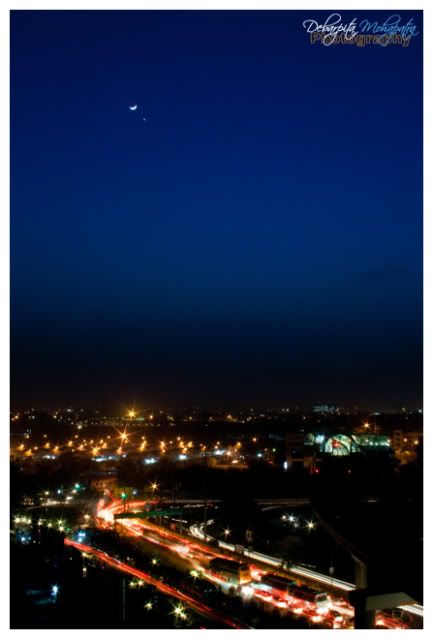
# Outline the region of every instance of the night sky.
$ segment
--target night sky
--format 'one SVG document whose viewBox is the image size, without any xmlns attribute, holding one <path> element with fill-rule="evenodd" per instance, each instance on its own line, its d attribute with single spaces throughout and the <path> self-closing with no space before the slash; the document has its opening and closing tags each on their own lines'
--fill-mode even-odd
<svg viewBox="0 0 433 639">
<path fill-rule="evenodd" d="M 11 375 L 13 407 L 108 406 L 115 409 L 133 402 L 140 406 L 286 406 L 327 402 L 376 408 L 421 407 L 422 396 L 422 35 L 407 46 L 311 46 L 301 23 L 308 17 L 325 19 L 329 12 L 29 12 L 12 12 L 11 30 Z M 354 15 L 371 17 L 371 12 L 343 12 L 348 22 Z M 401 12 L 413 18 L 421 30 L 421 12 Z"/>
</svg>

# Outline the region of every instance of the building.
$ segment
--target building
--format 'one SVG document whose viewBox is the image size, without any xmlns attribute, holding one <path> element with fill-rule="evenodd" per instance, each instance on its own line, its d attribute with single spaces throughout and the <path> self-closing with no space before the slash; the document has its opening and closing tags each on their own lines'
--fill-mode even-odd
<svg viewBox="0 0 433 639">
<path fill-rule="evenodd" d="M 328 404 L 319 404 L 321 405 L 317 405 L 313 406 L 313 413 L 324 414 L 334 414 L 339 412 L 339 408 L 334 405 Z"/>
</svg>

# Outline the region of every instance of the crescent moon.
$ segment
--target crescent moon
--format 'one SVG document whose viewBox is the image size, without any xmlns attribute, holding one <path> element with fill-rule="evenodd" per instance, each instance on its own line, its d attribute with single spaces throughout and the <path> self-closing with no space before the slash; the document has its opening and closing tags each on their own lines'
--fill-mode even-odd
<svg viewBox="0 0 433 639">
<path fill-rule="evenodd" d="M 137 110 L 138 106 L 136 103 L 135 105 L 129 106 L 129 108 L 132 112 L 133 111 Z"/>
</svg>

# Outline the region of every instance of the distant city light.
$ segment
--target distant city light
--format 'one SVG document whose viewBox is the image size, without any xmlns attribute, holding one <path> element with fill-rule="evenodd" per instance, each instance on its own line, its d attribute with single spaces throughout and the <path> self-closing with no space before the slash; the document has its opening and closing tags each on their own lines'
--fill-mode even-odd
<svg viewBox="0 0 433 639">
<path fill-rule="evenodd" d="M 156 463 L 157 461 L 157 459 L 153 457 L 149 457 L 144 459 L 144 463 L 147 465 L 151 465 Z"/>
</svg>

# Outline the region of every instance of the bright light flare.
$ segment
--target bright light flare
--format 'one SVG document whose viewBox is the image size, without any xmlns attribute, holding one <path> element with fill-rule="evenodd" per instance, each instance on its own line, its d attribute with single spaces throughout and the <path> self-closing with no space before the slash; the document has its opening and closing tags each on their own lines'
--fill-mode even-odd
<svg viewBox="0 0 433 639">
<path fill-rule="evenodd" d="M 254 589 L 250 586 L 246 585 L 241 587 L 241 595 L 245 598 L 250 598 L 252 597 L 254 593 Z"/>
</svg>

